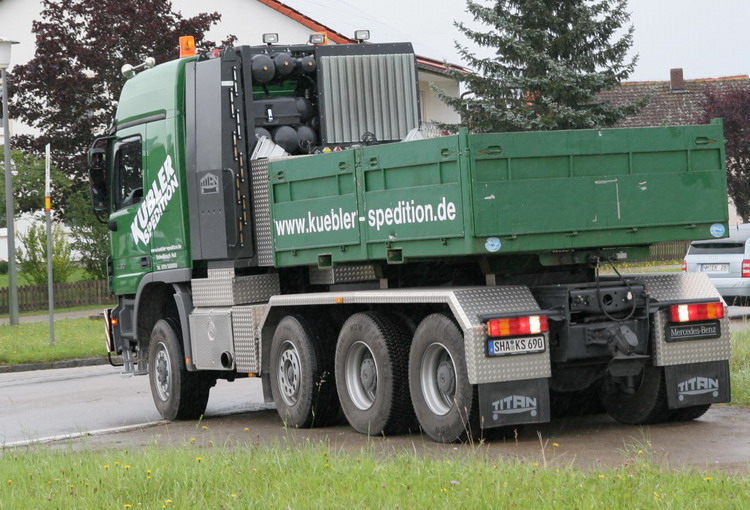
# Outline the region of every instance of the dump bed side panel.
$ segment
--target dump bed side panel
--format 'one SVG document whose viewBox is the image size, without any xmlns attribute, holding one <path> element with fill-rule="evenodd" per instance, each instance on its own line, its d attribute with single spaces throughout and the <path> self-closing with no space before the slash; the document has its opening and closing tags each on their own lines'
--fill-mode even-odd
<svg viewBox="0 0 750 510">
<path fill-rule="evenodd" d="M 455 136 L 359 148 L 338 153 L 278 160 L 269 165 L 274 262 L 278 267 L 308 264 L 324 265 L 375 260 L 396 263 L 425 258 L 640 246 L 662 241 L 698 239 L 724 235 L 728 214 L 722 125 L 718 122 L 709 125 L 681 127 L 468 135 L 465 131 Z"/>
</svg>

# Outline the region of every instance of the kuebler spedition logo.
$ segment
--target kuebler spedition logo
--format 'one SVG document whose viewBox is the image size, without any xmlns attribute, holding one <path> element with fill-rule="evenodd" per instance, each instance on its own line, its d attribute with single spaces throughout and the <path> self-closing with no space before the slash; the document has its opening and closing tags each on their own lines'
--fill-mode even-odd
<svg viewBox="0 0 750 510">
<path fill-rule="evenodd" d="M 172 166 L 172 159 L 168 154 L 164 162 L 144 199 L 141 203 L 131 225 L 131 232 L 136 243 L 141 243 L 147 247 L 153 234 L 159 222 L 164 211 L 173 197 L 178 185 L 177 175 Z"/>
<path fill-rule="evenodd" d="M 456 204 L 442 196 L 440 201 L 437 205 L 431 204 L 418 204 L 413 200 L 401 200 L 393 207 L 368 209 L 365 216 L 358 216 L 356 211 L 345 211 L 341 208 L 333 209 L 323 214 L 318 215 L 308 212 L 306 217 L 302 217 L 274 220 L 276 235 L 283 236 L 355 229 L 359 223 L 366 222 L 371 227 L 379 231 L 385 226 L 439 222 L 449 222 L 457 219 L 457 209 Z"/>
</svg>

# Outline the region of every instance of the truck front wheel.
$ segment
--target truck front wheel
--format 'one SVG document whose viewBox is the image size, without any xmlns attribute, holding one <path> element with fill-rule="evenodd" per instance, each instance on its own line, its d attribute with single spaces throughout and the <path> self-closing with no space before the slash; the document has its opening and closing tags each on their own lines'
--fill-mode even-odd
<svg viewBox="0 0 750 510">
<path fill-rule="evenodd" d="M 209 396 L 209 392 L 213 381 L 207 374 L 187 371 L 185 364 L 179 330 L 170 320 L 159 320 L 153 328 L 150 341 L 148 371 L 152 397 L 157 408 L 162 417 L 167 420 L 183 420 L 199 418 L 205 411 Z"/>
<path fill-rule="evenodd" d="M 336 420 L 339 415 L 339 408 L 336 397 L 336 389 L 333 379 L 333 342 L 326 334 L 327 329 L 324 324 L 312 325 L 304 316 L 285 316 L 277 327 L 272 340 L 270 355 L 271 377 L 271 390 L 279 415 L 288 427 L 302 427 L 325 426 Z"/>
<path fill-rule="evenodd" d="M 411 396 L 415 412 L 423 431 L 435 441 L 447 443 L 464 440 L 478 429 L 478 405 L 476 389 L 469 383 L 465 360 L 463 336 L 454 322 L 443 314 L 434 314 L 425 318 L 420 324 L 415 333 L 409 357 L 409 381 Z"/>
<path fill-rule="evenodd" d="M 335 361 L 337 389 L 342 409 L 350 425 L 360 433 L 371 435 L 394 434 L 406 431 L 414 422 L 407 381 L 407 363 L 408 337 L 399 324 L 378 311 L 353 314 L 342 327 L 337 344 Z"/>
</svg>

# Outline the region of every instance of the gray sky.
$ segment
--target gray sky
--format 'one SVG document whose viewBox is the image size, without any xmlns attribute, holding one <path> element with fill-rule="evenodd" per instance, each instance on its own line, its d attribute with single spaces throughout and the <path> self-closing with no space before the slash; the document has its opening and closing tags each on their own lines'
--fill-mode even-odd
<svg viewBox="0 0 750 510">
<path fill-rule="evenodd" d="M 668 80 L 671 67 L 683 67 L 687 79 L 750 74 L 750 45 L 747 31 L 750 26 L 750 0 L 630 0 L 631 21 L 635 28 L 633 53 L 639 53 L 639 63 L 629 81 Z M 340 4 L 347 4 L 361 13 L 359 20 L 342 9 L 333 14 L 330 8 L 331 0 L 324 0 L 328 7 L 327 11 L 316 11 L 320 0 L 287 0 L 286 3 L 319 20 L 329 20 L 337 16 L 357 28 L 370 28 L 375 40 L 387 40 L 389 35 L 379 37 L 389 29 L 414 42 L 418 53 L 459 63 L 452 42 L 460 36 L 452 24 L 453 19 L 469 20 L 463 0 L 340 0 Z M 369 22 L 367 12 L 372 15 Z"/>
</svg>

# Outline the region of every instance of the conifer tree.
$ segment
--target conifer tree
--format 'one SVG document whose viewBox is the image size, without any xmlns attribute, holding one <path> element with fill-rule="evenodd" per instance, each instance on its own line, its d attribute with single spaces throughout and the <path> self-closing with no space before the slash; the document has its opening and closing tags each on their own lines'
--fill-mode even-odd
<svg viewBox="0 0 750 510">
<path fill-rule="evenodd" d="M 635 113 L 643 103 L 616 105 L 601 100 L 596 96 L 601 91 L 613 88 L 628 77 L 634 69 L 638 57 L 627 60 L 627 53 L 633 42 L 633 26 L 619 32 L 629 20 L 626 0 L 495 0 L 490 7 L 479 0 L 467 0 L 467 11 L 487 30 L 471 28 L 463 23 L 456 22 L 457 29 L 469 40 L 482 47 L 491 49 L 494 54 L 488 57 L 478 56 L 465 45 L 456 43 L 458 51 L 473 73 L 452 72 L 452 76 L 462 82 L 468 93 L 457 99 L 440 93 L 441 99 L 461 115 L 463 124 L 478 132 L 595 128 L 612 126 L 626 116 Z"/>
</svg>

